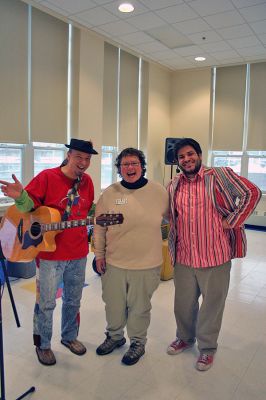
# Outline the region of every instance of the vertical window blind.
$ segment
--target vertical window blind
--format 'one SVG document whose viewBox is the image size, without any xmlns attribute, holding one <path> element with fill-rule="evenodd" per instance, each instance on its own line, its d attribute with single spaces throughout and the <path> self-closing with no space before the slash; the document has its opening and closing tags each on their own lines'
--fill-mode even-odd
<svg viewBox="0 0 266 400">
<path fill-rule="evenodd" d="M 262 63 L 257 63 L 251 64 L 250 69 L 250 90 L 249 113 L 249 123 L 247 147 L 248 150 L 266 151 L 266 62 Z"/>
<path fill-rule="evenodd" d="M 217 68 L 216 77 L 215 100 L 213 134 L 213 150 L 224 150 L 241 151 L 243 142 L 244 119 L 245 105 L 246 72 L 246 65 L 240 65 L 242 66 L 226 67 Z"/>
<path fill-rule="evenodd" d="M 0 0 L 0 74 L 1 78 L 0 82 L 0 132 L 1 142 L 10 143 L 19 143 L 23 144 L 28 143 L 28 7 L 25 3 L 15 0 Z"/>
<path fill-rule="evenodd" d="M 31 97 L 32 101 L 31 108 L 31 141 L 59 143 L 66 143 L 67 137 L 67 82 L 68 60 L 68 24 L 57 19 L 32 7 L 32 64 L 31 71 L 32 75 L 31 86 L 32 90 Z"/>
</svg>

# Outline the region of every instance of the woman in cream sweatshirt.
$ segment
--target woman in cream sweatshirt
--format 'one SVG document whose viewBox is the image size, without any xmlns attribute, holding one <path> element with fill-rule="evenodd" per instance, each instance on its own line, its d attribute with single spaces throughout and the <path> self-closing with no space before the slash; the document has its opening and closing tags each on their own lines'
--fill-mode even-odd
<svg viewBox="0 0 266 400">
<path fill-rule="evenodd" d="M 102 294 L 105 305 L 107 325 L 106 332 L 106 340 L 96 349 L 97 355 L 105 355 L 110 353 L 115 349 L 125 344 L 124 329 L 127 326 L 127 333 L 130 340 L 130 347 L 123 357 L 121 362 L 127 365 L 134 365 L 145 352 L 145 346 L 147 339 L 147 332 L 150 322 L 151 298 L 160 281 L 160 269 L 162 262 L 162 248 L 161 225 L 162 219 L 166 215 L 168 207 L 168 196 L 164 187 L 158 183 L 150 181 L 145 178 L 145 157 L 142 151 L 132 148 L 126 148 L 116 158 L 116 166 L 122 180 L 109 186 L 100 197 L 96 206 L 96 215 L 109 212 L 122 213 L 124 217 L 123 224 L 106 227 L 94 226 L 94 240 L 97 270 L 101 273 L 102 285 Z"/>
</svg>

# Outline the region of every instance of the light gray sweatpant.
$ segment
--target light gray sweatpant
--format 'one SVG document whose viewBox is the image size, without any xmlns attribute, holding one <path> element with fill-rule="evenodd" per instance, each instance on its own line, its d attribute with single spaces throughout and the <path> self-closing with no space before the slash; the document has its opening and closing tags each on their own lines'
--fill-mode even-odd
<svg viewBox="0 0 266 400">
<path fill-rule="evenodd" d="M 199 351 L 202 353 L 211 354 L 215 353 L 218 345 L 217 341 L 221 326 L 224 308 L 229 286 L 230 279 L 231 261 L 226 262 L 226 263 L 216 267 L 202 268 L 194 268 L 185 266 L 181 264 L 176 264 L 174 270 L 175 298 L 174 309 L 177 327 L 177 337 L 188 343 L 192 343 L 197 339 Z M 199 298 L 202 294 L 202 303 L 199 308 Z"/>
<path fill-rule="evenodd" d="M 151 298 L 158 286 L 160 281 L 160 266 L 155 268 L 142 270 L 131 270 L 114 267 L 107 264 L 105 273 L 102 277 L 102 297 L 105 304 L 107 327 L 107 331 L 112 338 L 116 340 L 123 338 L 125 325 L 127 328 L 127 332 L 130 342 L 138 341 L 145 345 L 147 338 L 147 332 L 150 322 Z"/>
</svg>

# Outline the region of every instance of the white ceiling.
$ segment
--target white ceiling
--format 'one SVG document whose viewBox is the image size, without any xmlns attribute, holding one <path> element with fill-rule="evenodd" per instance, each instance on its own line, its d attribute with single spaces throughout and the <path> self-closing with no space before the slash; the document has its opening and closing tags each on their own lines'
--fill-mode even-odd
<svg viewBox="0 0 266 400">
<path fill-rule="evenodd" d="M 108 41 L 129 51 L 165 66 L 173 70 L 196 68 L 207 66 L 230 65 L 249 62 L 266 61 L 266 0 L 126 0 L 134 5 L 135 9 L 132 14 L 124 14 L 118 11 L 118 5 L 124 1 L 113 0 L 23 0 L 57 16 L 62 16 L 64 20 L 80 25 L 98 33 Z M 206 61 L 200 63 L 193 60 L 197 56 L 206 56 Z"/>
</svg>

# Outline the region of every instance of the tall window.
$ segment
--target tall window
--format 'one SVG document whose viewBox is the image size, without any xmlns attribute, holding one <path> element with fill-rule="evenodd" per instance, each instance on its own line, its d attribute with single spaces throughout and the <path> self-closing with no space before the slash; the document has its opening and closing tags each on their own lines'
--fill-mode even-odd
<svg viewBox="0 0 266 400">
<path fill-rule="evenodd" d="M 213 160 L 212 165 L 218 167 L 223 167 L 227 166 L 232 168 L 236 173 L 240 174 L 241 172 L 241 160 L 242 152 L 226 151 L 213 151 Z"/>
<path fill-rule="evenodd" d="M 266 192 L 266 151 L 248 151 L 248 179 L 255 183 L 265 194 Z"/>
<path fill-rule="evenodd" d="M 0 172 L 1 180 L 12 181 L 12 174 L 15 174 L 17 178 L 21 181 L 22 179 L 22 161 L 23 145 L 15 144 L 10 144 L 6 143 L 6 144 L 0 143 Z M 8 202 L 11 200 L 5 197 L 1 191 L 0 193 L 1 202 Z"/>
<path fill-rule="evenodd" d="M 65 157 L 65 148 L 63 144 L 46 143 L 34 142 L 33 146 L 30 144 L 24 145 L 18 144 L 0 143 L 0 172 L 1 180 L 4 180 L 12 182 L 12 174 L 15 174 L 19 181 L 24 185 L 25 185 L 36 175 L 44 169 L 56 167 L 61 164 Z M 0 190 L 0 203 L 8 203 L 12 201 L 10 198 L 5 197 Z"/>
<path fill-rule="evenodd" d="M 261 189 L 263 193 L 266 193 L 266 151 L 249 151 L 245 152 L 223 151 L 212 151 L 212 165 L 218 167 L 222 166 L 226 166 L 230 167 L 238 174 L 246 177 L 255 184 Z"/>
<path fill-rule="evenodd" d="M 213 166 L 226 166 L 230 167 L 237 173 L 242 176 L 247 178 L 261 189 L 264 194 L 266 193 L 266 140 L 264 124 L 265 112 L 262 104 L 265 104 L 265 92 L 264 88 L 266 73 L 266 63 L 254 63 L 240 66 L 213 68 L 213 89 L 212 94 L 213 98 L 212 119 L 212 143 L 211 162 Z"/>
</svg>

